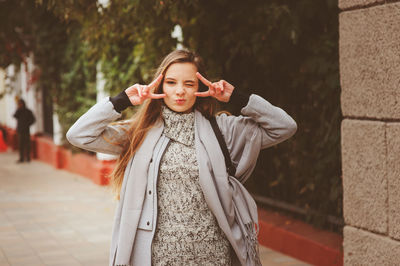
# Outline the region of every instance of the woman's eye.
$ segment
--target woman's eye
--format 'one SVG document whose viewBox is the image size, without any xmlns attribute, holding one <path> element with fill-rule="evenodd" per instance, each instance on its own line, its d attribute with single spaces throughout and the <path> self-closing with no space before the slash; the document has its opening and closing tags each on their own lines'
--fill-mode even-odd
<svg viewBox="0 0 400 266">
<path fill-rule="evenodd" d="M 174 84 L 176 83 L 172 81 L 168 81 L 165 83 L 170 84 Z"/>
</svg>

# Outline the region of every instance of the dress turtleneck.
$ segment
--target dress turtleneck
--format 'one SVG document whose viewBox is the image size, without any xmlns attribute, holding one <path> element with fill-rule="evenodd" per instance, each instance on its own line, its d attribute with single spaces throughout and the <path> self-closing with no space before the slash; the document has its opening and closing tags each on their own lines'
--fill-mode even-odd
<svg viewBox="0 0 400 266">
<path fill-rule="evenodd" d="M 194 143 L 194 112 L 186 113 L 179 113 L 172 110 L 165 106 L 162 106 L 162 114 L 164 121 L 164 134 L 172 140 L 177 141 L 188 146 L 192 146 Z"/>
<path fill-rule="evenodd" d="M 164 121 L 164 134 L 171 140 L 161 160 L 157 188 L 157 224 L 152 244 L 152 265 L 231 265 L 230 244 L 225 235 L 220 228 L 215 217 L 209 209 L 204 197 L 199 181 L 199 174 L 194 141 L 195 132 L 194 119 L 194 112 L 186 113 L 177 113 L 163 105 L 162 114 Z"/>
</svg>

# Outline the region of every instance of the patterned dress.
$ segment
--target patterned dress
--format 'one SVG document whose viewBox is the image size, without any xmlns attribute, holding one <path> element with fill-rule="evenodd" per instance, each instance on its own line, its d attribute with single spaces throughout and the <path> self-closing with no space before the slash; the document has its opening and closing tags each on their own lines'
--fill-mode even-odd
<svg viewBox="0 0 400 266">
<path fill-rule="evenodd" d="M 215 217 L 208 207 L 199 183 L 199 175 L 194 142 L 194 112 L 186 114 L 176 113 L 163 105 L 163 116 L 165 123 L 164 134 L 171 139 L 161 161 L 157 187 L 158 201 L 157 225 L 152 245 L 152 265 L 231 265 L 230 244 L 225 235 L 220 228 Z"/>
</svg>

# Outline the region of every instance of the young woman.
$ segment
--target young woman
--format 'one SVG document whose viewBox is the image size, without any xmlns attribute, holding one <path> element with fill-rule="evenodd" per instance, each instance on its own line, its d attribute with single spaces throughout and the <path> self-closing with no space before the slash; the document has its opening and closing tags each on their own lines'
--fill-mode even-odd
<svg viewBox="0 0 400 266">
<path fill-rule="evenodd" d="M 165 57 L 157 71 L 153 82 L 148 85 L 135 84 L 114 97 L 107 98 L 95 105 L 76 122 L 67 133 L 67 139 L 74 145 L 88 150 L 119 155 L 119 160 L 111 178 L 111 183 L 119 201 L 115 213 L 110 254 L 110 265 L 261 265 L 258 257 L 256 236 L 257 216 L 256 205 L 242 185 L 250 175 L 255 166 L 259 151 L 288 139 L 297 131 L 297 124 L 286 112 L 253 93 L 248 99 L 241 98 L 244 107 L 241 116 L 219 115 L 216 119 L 219 128 L 223 135 L 232 161 L 236 169 L 235 178 L 228 175 L 220 145 L 208 120 L 215 115 L 214 101 L 228 102 L 232 97 L 238 97 L 232 85 L 226 81 L 211 82 L 202 76 L 204 69 L 200 56 L 186 50 L 175 50 Z M 114 122 L 126 107 L 140 105 L 140 109 L 130 121 Z"/>
</svg>

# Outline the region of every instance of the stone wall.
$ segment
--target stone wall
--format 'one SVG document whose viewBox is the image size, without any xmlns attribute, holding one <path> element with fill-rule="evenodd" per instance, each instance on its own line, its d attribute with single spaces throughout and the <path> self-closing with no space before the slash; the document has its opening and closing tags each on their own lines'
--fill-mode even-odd
<svg viewBox="0 0 400 266">
<path fill-rule="evenodd" d="M 400 1 L 370 0 L 339 0 L 339 52 L 341 87 L 341 106 L 344 117 L 341 128 L 342 139 L 343 201 L 343 210 L 345 222 L 344 235 L 344 265 L 400 265 Z"/>
</svg>

